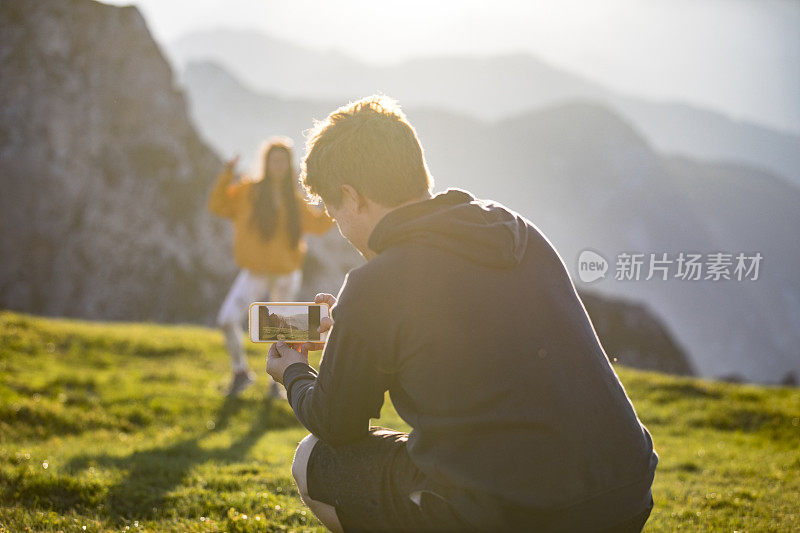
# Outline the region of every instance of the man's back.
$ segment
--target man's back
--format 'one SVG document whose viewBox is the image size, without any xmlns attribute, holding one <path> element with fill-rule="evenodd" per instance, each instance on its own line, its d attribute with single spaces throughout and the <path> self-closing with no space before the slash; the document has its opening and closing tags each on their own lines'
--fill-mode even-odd
<svg viewBox="0 0 800 533">
<path fill-rule="evenodd" d="M 398 412 L 412 427 L 408 442 L 409 456 L 438 486 L 454 487 L 444 495 L 471 523 L 488 527 L 525 522 L 546 527 L 577 514 L 587 516 L 595 526 L 601 523 L 609 505 L 645 505 L 657 460 L 648 431 L 641 425 L 600 344 L 561 259 L 551 245 L 533 225 L 497 204 L 476 200 L 464 191 L 450 190 L 429 200 L 394 210 L 378 223 L 368 242 L 379 255 L 349 275 L 333 314 L 339 328 L 339 315 L 347 315 L 347 328 L 358 327 L 362 343 L 381 342 L 383 348 L 360 346 L 372 355 L 359 364 L 376 366 Z"/>
<path fill-rule="evenodd" d="M 368 261 L 348 274 L 338 296 L 317 294 L 330 302 L 333 321 L 317 373 L 300 353 L 285 346 L 271 349 L 267 359 L 267 372 L 285 385 L 295 414 L 311 433 L 300 445 L 292 468 L 302 497 L 330 527 L 369 530 L 472 529 L 489 530 L 597 531 L 607 528 L 640 531 L 652 506 L 650 488 L 658 458 L 604 352 L 560 257 L 533 224 L 496 203 L 475 199 L 469 193 L 455 188 L 431 197 L 433 183 L 417 133 L 395 100 L 376 94 L 338 108 L 309 131 L 301 181 L 311 197 L 321 199 L 343 235 Z M 369 427 L 370 419 L 379 416 L 387 389 L 400 415 L 414 429 L 408 434 Z"/>
</svg>

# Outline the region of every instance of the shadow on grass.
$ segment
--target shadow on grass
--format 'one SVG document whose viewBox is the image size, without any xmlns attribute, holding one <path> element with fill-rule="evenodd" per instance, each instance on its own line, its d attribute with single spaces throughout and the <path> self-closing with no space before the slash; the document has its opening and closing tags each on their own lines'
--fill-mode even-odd
<svg viewBox="0 0 800 533">
<path fill-rule="evenodd" d="M 105 454 L 75 456 L 66 467 L 72 478 L 79 472 L 96 467 L 103 467 L 122 470 L 126 473 L 121 481 L 108 488 L 107 497 L 104 503 L 105 511 L 111 519 L 150 519 L 170 513 L 168 509 L 159 509 L 163 504 L 168 493 L 182 484 L 194 466 L 210 462 L 220 465 L 229 465 L 243 461 L 249 451 L 266 431 L 294 426 L 298 424 L 291 411 L 279 402 L 260 400 L 258 410 L 249 429 L 229 446 L 210 448 L 201 447 L 199 443 L 203 438 L 228 428 L 233 417 L 247 405 L 248 401 L 229 397 L 215 413 L 213 428 L 167 446 L 140 450 L 122 457 Z M 74 496 L 58 501 L 50 501 L 45 506 L 62 512 L 71 509 L 78 510 L 83 507 L 90 506 L 97 510 L 97 494 L 89 501 Z"/>
</svg>

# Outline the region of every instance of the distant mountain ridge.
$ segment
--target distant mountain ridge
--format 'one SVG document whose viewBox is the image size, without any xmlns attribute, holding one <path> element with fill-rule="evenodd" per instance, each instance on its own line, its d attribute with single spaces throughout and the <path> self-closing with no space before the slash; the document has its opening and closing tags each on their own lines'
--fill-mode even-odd
<svg viewBox="0 0 800 533">
<path fill-rule="evenodd" d="M 308 315 L 305 313 L 299 313 L 286 317 L 286 322 L 292 326 L 299 329 L 306 330 L 309 328 L 308 319 Z"/>
<path fill-rule="evenodd" d="M 193 62 L 216 62 L 254 91 L 284 98 L 345 101 L 380 91 L 393 95 L 409 106 L 431 107 L 484 120 L 508 120 L 519 114 L 572 100 L 592 100 L 618 111 L 639 130 L 659 152 L 685 155 L 710 161 L 724 160 L 737 161 L 769 170 L 800 186 L 800 134 L 777 130 L 750 122 L 740 122 L 722 114 L 683 103 L 657 103 L 612 91 L 599 84 L 548 64 L 528 54 L 510 54 L 488 57 L 447 56 L 415 59 L 385 67 L 370 66 L 338 53 L 320 53 L 252 31 L 215 30 L 190 34 L 167 45 L 167 51 L 181 70 Z M 800 117 L 799 98 L 784 103 L 789 114 Z"/>
</svg>

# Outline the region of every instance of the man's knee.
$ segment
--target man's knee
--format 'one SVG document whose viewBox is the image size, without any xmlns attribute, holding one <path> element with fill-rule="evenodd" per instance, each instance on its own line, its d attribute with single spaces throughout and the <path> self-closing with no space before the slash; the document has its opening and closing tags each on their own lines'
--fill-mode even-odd
<svg viewBox="0 0 800 533">
<path fill-rule="evenodd" d="M 308 493 L 308 486 L 307 477 L 309 460 L 312 452 L 319 439 L 311 433 L 300 442 L 296 450 L 292 466 L 292 474 L 295 480 L 301 498 L 316 516 L 327 528 L 336 533 L 341 532 L 342 528 L 335 507 L 329 504 L 312 499 Z"/>
<path fill-rule="evenodd" d="M 300 493 L 304 495 L 308 495 L 307 477 L 307 471 L 309 459 L 312 451 L 319 439 L 311 433 L 300 442 L 296 450 L 292 466 L 292 473 Z"/>
</svg>

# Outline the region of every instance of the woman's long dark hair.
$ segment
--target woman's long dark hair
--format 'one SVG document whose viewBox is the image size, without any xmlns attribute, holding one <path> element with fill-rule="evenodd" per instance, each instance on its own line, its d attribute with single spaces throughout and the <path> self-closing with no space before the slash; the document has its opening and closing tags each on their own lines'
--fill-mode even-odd
<svg viewBox="0 0 800 533">
<path fill-rule="evenodd" d="M 272 177 L 269 173 L 268 163 L 270 154 L 274 151 L 281 150 L 286 152 L 289 162 L 285 176 L 281 177 L 279 186 L 281 199 L 287 222 L 286 227 L 289 238 L 289 242 L 293 248 L 298 245 L 302 230 L 300 220 L 300 215 L 294 183 L 295 177 L 291 146 L 288 142 L 281 140 L 273 140 L 265 148 L 262 154 L 263 171 L 261 179 L 254 185 L 255 191 L 251 222 L 260 232 L 265 240 L 271 239 L 276 230 L 278 219 L 278 210 L 277 199 L 273 193 Z"/>
</svg>

